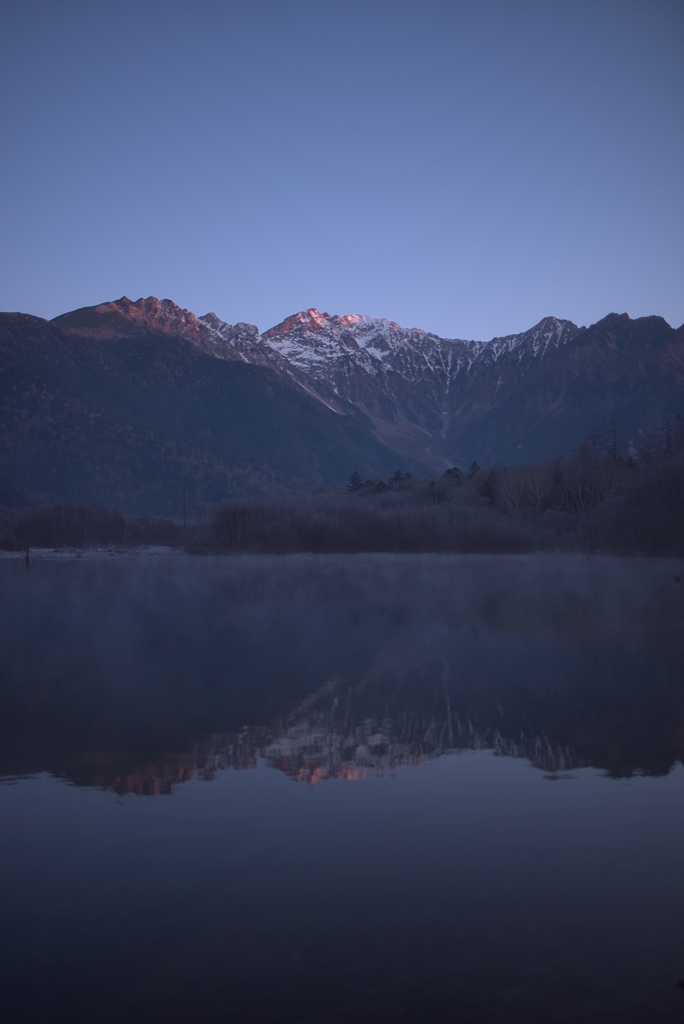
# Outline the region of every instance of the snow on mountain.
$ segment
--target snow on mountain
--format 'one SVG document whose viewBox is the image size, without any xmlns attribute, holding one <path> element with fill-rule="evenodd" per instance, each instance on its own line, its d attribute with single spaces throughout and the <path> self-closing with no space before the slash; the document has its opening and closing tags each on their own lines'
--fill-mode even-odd
<svg viewBox="0 0 684 1024">
<path fill-rule="evenodd" d="M 478 355 L 479 359 L 489 354 L 497 362 L 501 356 L 515 352 L 520 362 L 525 355 L 531 355 L 537 358 L 543 357 L 549 348 L 556 348 L 563 344 L 577 333 L 578 328 L 569 321 L 559 320 L 554 317 L 546 317 L 527 332 L 494 338 L 489 343 L 475 343 L 480 345 Z"/>
<path fill-rule="evenodd" d="M 543 356 L 547 349 L 561 344 L 578 331 L 574 324 L 551 317 L 545 318 L 529 331 L 494 339 L 489 342 L 445 339 L 417 328 L 403 328 L 391 321 L 362 315 L 333 316 L 311 309 L 290 317 L 261 336 L 262 344 L 300 368 L 309 368 L 318 363 L 328 367 L 350 355 L 371 374 L 390 368 L 399 372 L 406 371 L 411 362 L 423 366 L 432 372 L 447 375 L 469 370 L 474 363 L 485 358 L 495 361 L 517 349 L 521 358 L 525 355 Z"/>
<path fill-rule="evenodd" d="M 358 315 L 336 316 L 310 309 L 289 318 L 262 335 L 262 343 L 299 369 L 313 370 L 317 363 L 325 373 L 335 367 L 360 368 L 374 376 L 391 369 L 400 372 L 407 372 L 410 364 L 418 364 L 434 373 L 448 372 L 450 349 L 470 343 L 445 340 L 416 328 L 406 329 L 389 320 Z"/>
<path fill-rule="evenodd" d="M 520 362 L 525 356 L 543 357 L 547 350 L 561 345 L 578 330 L 571 322 L 548 317 L 527 332 L 495 338 L 488 342 L 445 339 L 418 328 L 404 328 L 389 320 L 362 315 L 333 315 L 310 309 L 296 314 L 260 335 L 255 325 L 246 323 L 228 324 L 212 312 L 199 316 L 167 299 L 160 300 L 152 296 L 133 301 L 125 297 L 94 307 L 94 312 L 116 311 L 137 325 L 178 335 L 218 358 L 238 358 L 249 362 L 268 363 L 282 370 L 309 373 L 313 379 L 326 379 L 336 372 L 362 371 L 374 377 L 391 373 L 410 379 L 430 373 L 445 383 L 455 375 L 468 372 L 479 363 L 494 363 L 515 351 Z"/>
</svg>

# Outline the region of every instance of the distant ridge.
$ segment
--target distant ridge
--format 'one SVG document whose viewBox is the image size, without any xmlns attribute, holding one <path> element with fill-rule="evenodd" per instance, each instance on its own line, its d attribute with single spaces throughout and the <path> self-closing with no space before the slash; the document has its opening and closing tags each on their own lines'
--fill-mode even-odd
<svg viewBox="0 0 684 1024">
<path fill-rule="evenodd" d="M 184 338 L 205 353 L 224 360 L 238 360 L 268 368 L 338 414 L 367 416 L 379 441 L 413 460 L 426 463 L 438 472 L 454 464 L 537 461 L 553 454 L 567 454 L 591 426 L 616 420 L 630 440 L 658 426 L 666 415 L 681 412 L 684 402 L 682 335 L 657 316 L 631 320 L 627 314 L 611 314 L 587 328 L 548 315 L 527 331 L 483 341 L 442 338 L 418 328 L 404 328 L 389 320 L 359 315 L 338 316 L 310 309 L 297 313 L 260 335 L 254 324 L 226 324 L 213 313 L 198 317 L 167 299 L 145 298 L 133 302 L 126 298 L 64 315 L 52 321 L 73 332 L 80 322 L 110 324 L 113 313 L 130 323 Z"/>
</svg>

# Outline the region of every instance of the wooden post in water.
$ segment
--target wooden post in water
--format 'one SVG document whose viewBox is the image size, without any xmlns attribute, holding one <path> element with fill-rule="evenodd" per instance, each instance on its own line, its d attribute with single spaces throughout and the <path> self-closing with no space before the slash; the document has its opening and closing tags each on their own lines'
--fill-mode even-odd
<svg viewBox="0 0 684 1024">
<path fill-rule="evenodd" d="M 184 477 L 183 486 L 183 543 L 185 546 L 186 538 L 186 481 Z"/>
</svg>

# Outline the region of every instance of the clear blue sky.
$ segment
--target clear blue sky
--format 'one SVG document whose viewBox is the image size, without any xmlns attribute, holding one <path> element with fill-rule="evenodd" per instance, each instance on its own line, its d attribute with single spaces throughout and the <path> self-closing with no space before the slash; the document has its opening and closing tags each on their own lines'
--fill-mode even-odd
<svg viewBox="0 0 684 1024">
<path fill-rule="evenodd" d="M 119 297 L 165 296 L 200 314 L 212 310 L 225 320 L 254 322 L 263 330 L 302 308 L 383 316 L 450 337 L 481 338 L 522 330 L 549 314 L 589 324 L 611 311 L 662 315 L 676 327 L 684 320 L 683 3 L 679 0 L 187 0 L 6 0 L 2 7 L 2 180 L 0 308 L 51 317 L 72 308 Z"/>
</svg>

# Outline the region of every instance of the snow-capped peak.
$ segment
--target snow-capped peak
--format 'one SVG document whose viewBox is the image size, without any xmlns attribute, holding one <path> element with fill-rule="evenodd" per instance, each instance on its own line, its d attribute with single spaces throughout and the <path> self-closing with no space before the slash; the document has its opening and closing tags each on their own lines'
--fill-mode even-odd
<svg viewBox="0 0 684 1024">
<path fill-rule="evenodd" d="M 416 360 L 421 374 L 435 372 L 442 377 L 469 370 L 482 360 L 489 364 L 517 351 L 519 361 L 527 356 L 543 357 L 548 350 L 561 344 L 578 330 L 571 322 L 548 316 L 526 332 L 495 338 L 488 342 L 446 339 L 417 328 L 405 328 L 388 319 L 358 314 L 335 315 L 312 308 L 294 314 L 261 335 L 253 324 L 227 324 L 212 311 L 200 317 L 168 300 L 151 296 L 133 301 L 125 297 L 96 308 L 100 311 L 114 309 L 138 324 L 182 336 L 204 351 L 218 357 L 270 363 L 288 371 L 306 371 L 316 376 L 342 364 L 349 370 L 352 365 L 374 377 L 390 372 L 411 378 L 414 374 Z"/>
</svg>

